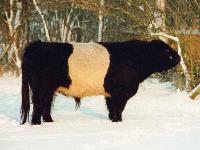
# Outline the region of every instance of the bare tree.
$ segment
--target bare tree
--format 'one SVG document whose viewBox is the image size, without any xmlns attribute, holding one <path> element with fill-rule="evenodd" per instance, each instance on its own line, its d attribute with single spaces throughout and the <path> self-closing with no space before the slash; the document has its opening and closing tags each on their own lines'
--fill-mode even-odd
<svg viewBox="0 0 200 150">
<path fill-rule="evenodd" d="M 9 52 L 8 53 L 10 57 L 8 58 L 10 58 L 14 61 L 15 65 L 19 68 L 21 67 L 21 61 L 19 57 L 19 39 L 18 30 L 21 25 L 22 7 L 22 2 L 18 1 L 18 2 L 14 0 L 10 0 L 9 3 L 9 9 L 4 9 L 5 17 L 6 15 L 6 20 L 4 20 L 6 23 L 8 27 L 9 31 L 8 33 L 10 38 L 10 42 L 6 46 L 4 43 L 4 51 L 1 56 L 2 58 L 5 53 L 5 52 Z M 16 12 L 15 10 L 16 8 Z"/>
</svg>

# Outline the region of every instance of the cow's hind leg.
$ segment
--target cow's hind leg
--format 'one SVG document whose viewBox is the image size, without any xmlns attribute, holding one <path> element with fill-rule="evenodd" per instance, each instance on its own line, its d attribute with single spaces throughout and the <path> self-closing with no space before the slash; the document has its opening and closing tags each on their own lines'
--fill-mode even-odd
<svg viewBox="0 0 200 150">
<path fill-rule="evenodd" d="M 51 104 L 53 100 L 54 90 L 55 89 L 50 80 L 44 77 L 33 77 L 30 84 L 32 91 L 32 96 L 33 110 L 31 124 L 35 125 L 37 124 L 41 124 L 41 117 L 43 117 L 43 120 L 46 122 L 51 122 L 53 121 L 51 115 L 50 116 L 51 110 Z"/>
<path fill-rule="evenodd" d="M 48 90 L 47 90 L 45 95 L 44 100 L 42 112 L 43 121 L 46 122 L 53 122 L 53 120 L 51 116 L 51 108 L 54 96 L 54 90 L 50 89 Z"/>
<path fill-rule="evenodd" d="M 41 124 L 41 120 L 42 104 L 42 93 L 40 87 L 34 86 L 32 89 L 32 96 L 33 110 L 31 124 L 34 125 Z M 35 83 L 34 85 L 36 85 Z"/>
</svg>

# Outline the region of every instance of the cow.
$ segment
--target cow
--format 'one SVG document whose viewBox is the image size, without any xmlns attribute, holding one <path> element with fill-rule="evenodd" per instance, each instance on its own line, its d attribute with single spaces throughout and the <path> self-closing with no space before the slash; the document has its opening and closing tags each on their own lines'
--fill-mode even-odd
<svg viewBox="0 0 200 150">
<path fill-rule="evenodd" d="M 107 108 L 109 112 L 108 118 L 113 122 L 117 122 L 122 121 L 122 113 L 128 100 L 136 94 L 140 83 L 141 83 L 153 73 L 165 71 L 174 67 L 180 62 L 180 57 L 176 51 L 167 44 L 160 40 L 145 41 L 139 40 L 132 40 L 121 42 L 101 42 L 79 43 L 72 43 L 44 42 L 39 40 L 31 43 L 25 47 L 22 62 L 22 93 L 21 116 L 21 124 L 25 124 L 29 117 L 30 105 L 30 92 L 33 105 L 33 109 L 31 123 L 33 125 L 41 124 L 41 116 L 44 122 L 53 122 L 51 115 L 51 108 L 56 91 L 66 96 L 74 97 L 78 108 L 83 97 L 88 96 L 102 95 L 105 97 Z"/>
</svg>

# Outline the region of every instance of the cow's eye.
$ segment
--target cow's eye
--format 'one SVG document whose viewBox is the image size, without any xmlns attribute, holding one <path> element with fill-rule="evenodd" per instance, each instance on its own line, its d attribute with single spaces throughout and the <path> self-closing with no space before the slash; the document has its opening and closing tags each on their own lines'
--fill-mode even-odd
<svg viewBox="0 0 200 150">
<path fill-rule="evenodd" d="M 171 56 L 169 56 L 169 59 L 172 60 L 174 58 Z"/>
</svg>

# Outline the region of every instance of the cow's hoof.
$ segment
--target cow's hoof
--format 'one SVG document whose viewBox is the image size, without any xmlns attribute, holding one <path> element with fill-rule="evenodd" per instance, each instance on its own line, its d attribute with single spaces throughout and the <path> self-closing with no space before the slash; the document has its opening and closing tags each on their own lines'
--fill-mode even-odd
<svg viewBox="0 0 200 150">
<path fill-rule="evenodd" d="M 43 121 L 46 122 L 53 122 L 53 119 L 50 117 L 46 117 L 48 118 L 43 118 Z"/>
<path fill-rule="evenodd" d="M 109 117 L 110 120 L 114 120 L 112 119 L 116 118 L 116 114 L 111 112 L 110 112 L 108 117 Z"/>
<path fill-rule="evenodd" d="M 33 121 L 32 120 L 31 125 L 41 125 L 41 121 Z"/>
<path fill-rule="evenodd" d="M 116 118 L 112 119 L 112 122 L 121 122 L 123 120 L 120 118 Z"/>
<path fill-rule="evenodd" d="M 120 114 L 114 113 L 109 113 L 109 119 L 113 122 L 118 122 L 122 121 L 122 118 Z"/>
<path fill-rule="evenodd" d="M 31 125 L 41 125 L 41 120 L 37 118 L 36 120 L 36 118 L 32 118 Z"/>
</svg>

